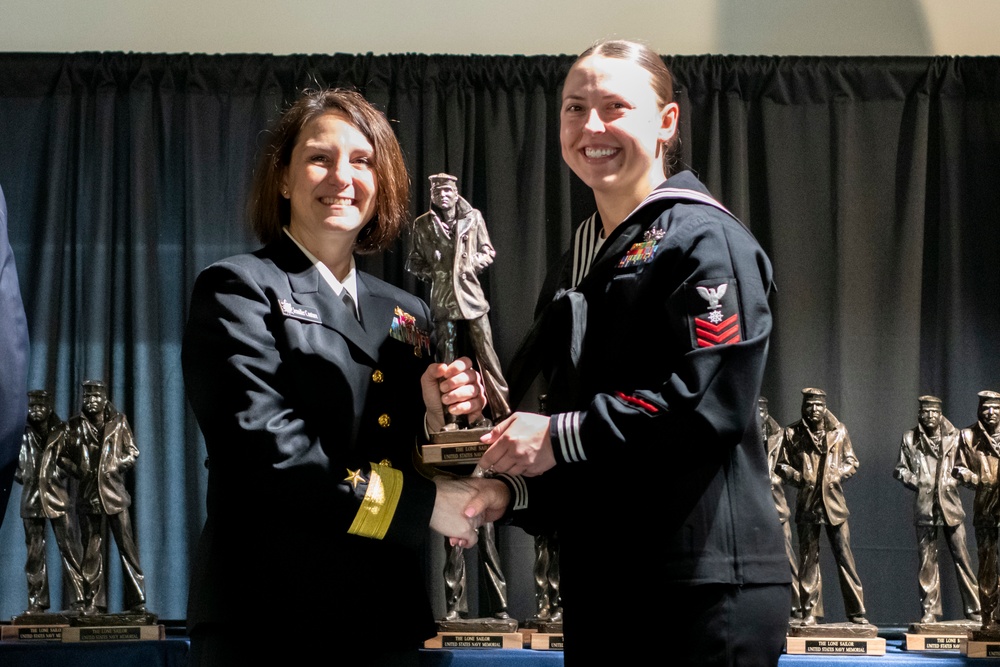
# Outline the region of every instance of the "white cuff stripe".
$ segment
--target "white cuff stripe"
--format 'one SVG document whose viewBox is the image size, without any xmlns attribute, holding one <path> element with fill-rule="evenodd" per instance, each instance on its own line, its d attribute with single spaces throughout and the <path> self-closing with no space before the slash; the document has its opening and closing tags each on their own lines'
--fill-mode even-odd
<svg viewBox="0 0 1000 667">
<path fill-rule="evenodd" d="M 556 415 L 556 432 L 562 457 L 565 462 L 578 462 L 587 461 L 579 435 L 580 412 L 571 412 L 569 413 L 560 413 Z"/>
<path fill-rule="evenodd" d="M 527 509 L 528 505 L 528 491 L 523 477 L 519 475 L 514 475 L 500 474 L 499 477 L 502 477 L 510 483 L 514 491 L 514 497 L 512 503 L 512 507 L 514 511 Z"/>
</svg>

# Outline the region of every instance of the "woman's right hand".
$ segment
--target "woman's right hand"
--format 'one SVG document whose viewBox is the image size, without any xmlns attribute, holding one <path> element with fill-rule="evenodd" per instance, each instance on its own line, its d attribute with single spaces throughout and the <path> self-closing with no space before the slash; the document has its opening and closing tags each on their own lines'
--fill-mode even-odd
<svg viewBox="0 0 1000 667">
<path fill-rule="evenodd" d="M 451 546 L 461 546 L 466 548 L 476 545 L 478 538 L 478 529 L 482 524 L 494 521 L 503 516 L 510 500 L 508 487 L 502 481 L 483 478 L 449 478 L 441 476 L 434 478 L 437 488 L 437 493 L 430 523 L 432 529 L 450 539 Z"/>
<path fill-rule="evenodd" d="M 444 424 L 444 410 L 446 405 L 452 415 L 468 415 L 470 424 L 480 420 L 485 405 L 484 390 L 480 376 L 469 357 L 461 357 L 449 364 L 435 363 L 428 366 L 421 378 L 421 388 L 426 410 L 428 430 L 433 433 L 439 431 Z"/>
</svg>

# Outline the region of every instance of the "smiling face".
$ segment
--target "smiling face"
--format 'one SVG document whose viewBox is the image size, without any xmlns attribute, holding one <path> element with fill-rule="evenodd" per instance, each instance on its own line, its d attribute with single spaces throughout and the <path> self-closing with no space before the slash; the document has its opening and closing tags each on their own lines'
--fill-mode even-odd
<svg viewBox="0 0 1000 667">
<path fill-rule="evenodd" d="M 663 147 L 673 136 L 677 129 L 678 109 L 676 103 L 661 104 L 652 85 L 652 74 L 633 61 L 594 55 L 590 55 L 577 62 L 567 75 L 563 88 L 560 135 L 563 159 L 576 175 L 595 191 L 595 195 L 607 194 L 642 199 L 666 178 L 662 160 Z"/>
<path fill-rule="evenodd" d="M 375 213 L 377 183 L 373 167 L 374 149 L 363 133 L 342 115 L 333 112 L 323 114 L 306 123 L 299 132 L 290 160 L 282 179 L 282 195 L 290 200 L 290 230 L 295 238 L 309 249 L 322 247 L 333 239 L 353 243 L 360 231 Z"/>
</svg>

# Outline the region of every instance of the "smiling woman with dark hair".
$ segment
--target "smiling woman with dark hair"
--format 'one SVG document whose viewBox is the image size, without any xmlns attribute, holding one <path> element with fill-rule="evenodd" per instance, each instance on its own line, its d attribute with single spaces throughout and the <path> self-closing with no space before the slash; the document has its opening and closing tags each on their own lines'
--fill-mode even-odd
<svg viewBox="0 0 1000 667">
<path fill-rule="evenodd" d="M 775 665 L 783 648 L 790 607 L 790 573 L 755 416 L 772 323 L 767 299 L 771 286 L 771 264 L 751 233 L 689 171 L 674 172 L 679 114 L 670 73 L 657 53 L 636 42 L 606 41 L 586 50 L 571 67 L 563 84 L 560 133 L 563 160 L 593 192 L 597 211 L 578 227 L 562 264 L 551 274 L 540 300 L 535 327 L 511 366 L 512 400 L 540 372 L 545 376 L 548 416 L 517 411 L 483 439 L 491 444 L 479 464 L 501 475 L 511 509 L 475 501 L 466 512 L 490 520 L 505 518 L 534 532 L 557 530 L 560 542 L 560 577 L 567 664 L 615 664 L 644 659 L 648 647 L 637 638 L 672 634 L 667 662 L 679 665 Z M 608 628 L 621 623 L 623 643 L 608 639 Z M 496 488 L 497 479 L 480 479 L 482 488 Z"/>
<path fill-rule="evenodd" d="M 429 308 L 419 299 L 355 268 L 354 253 L 381 251 L 399 235 L 408 209 L 408 181 L 400 149 L 385 117 L 353 90 L 309 91 L 291 106 L 271 132 L 252 185 L 250 220 L 264 247 L 258 251 L 221 260 L 203 271 L 195 285 L 181 354 L 186 388 L 209 452 L 208 517 L 193 564 L 188 613 L 193 665 L 251 664 L 272 647 L 287 664 L 303 664 L 331 651 L 358 650 L 367 664 L 415 664 L 417 650 L 435 631 L 425 580 L 424 556 L 429 527 L 450 536 L 455 530 L 475 542 L 477 526 L 460 514 L 473 491 L 464 481 L 425 478 L 412 462 L 417 439 L 444 424 L 444 404 L 453 413 L 480 417 L 484 405 L 478 376 L 465 356 L 448 365 L 431 363 Z M 291 618 L 307 627 L 264 647 L 251 629 Z"/>
</svg>

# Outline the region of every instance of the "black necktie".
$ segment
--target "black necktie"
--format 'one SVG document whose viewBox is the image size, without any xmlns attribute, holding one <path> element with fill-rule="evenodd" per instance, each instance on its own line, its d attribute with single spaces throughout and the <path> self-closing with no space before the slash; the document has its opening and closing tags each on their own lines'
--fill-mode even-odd
<svg viewBox="0 0 1000 667">
<path fill-rule="evenodd" d="M 343 289 L 341 293 L 341 298 L 350 311 L 358 321 L 360 321 L 360 317 L 354 300 L 350 294 L 346 289 Z"/>
</svg>

